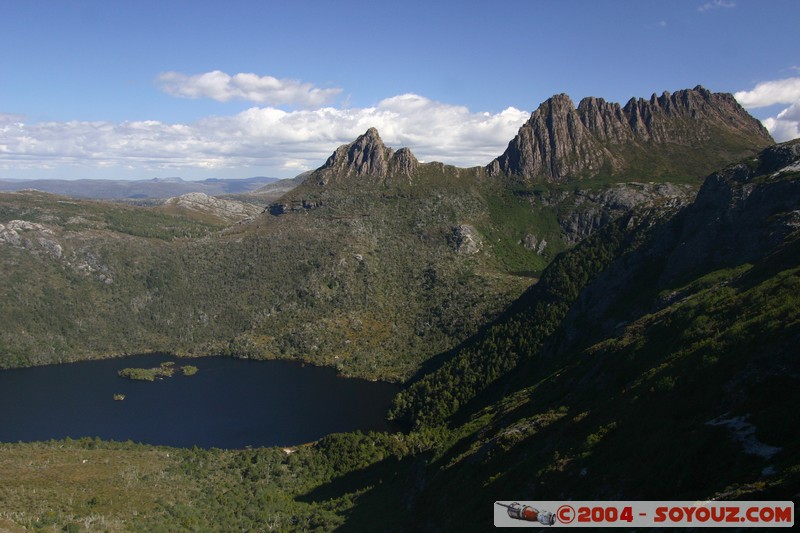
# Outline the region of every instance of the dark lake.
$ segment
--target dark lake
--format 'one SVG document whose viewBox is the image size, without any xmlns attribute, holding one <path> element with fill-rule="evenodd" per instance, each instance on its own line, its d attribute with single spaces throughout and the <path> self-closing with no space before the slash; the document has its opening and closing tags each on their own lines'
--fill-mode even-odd
<svg viewBox="0 0 800 533">
<path fill-rule="evenodd" d="M 337 377 L 333 369 L 280 361 L 258 361 L 219 357 L 179 359 L 155 355 L 147 355 L 114 359 L 0 371 L 0 442 L 11 442 L 88 437 L 182 447 L 242 448 L 248 446 L 289 446 L 316 440 L 329 433 L 359 430 L 392 430 L 384 418 L 392 397 L 400 390 L 396 385 Z M 134 381 L 118 377 L 117 371 L 127 367 L 155 368 L 164 361 L 175 361 L 176 366 L 188 364 L 200 368 L 194 376 L 185 376 L 178 372 L 172 377 L 153 382 Z M 113 396 L 118 393 L 126 395 L 124 401 L 114 401 Z"/>
</svg>

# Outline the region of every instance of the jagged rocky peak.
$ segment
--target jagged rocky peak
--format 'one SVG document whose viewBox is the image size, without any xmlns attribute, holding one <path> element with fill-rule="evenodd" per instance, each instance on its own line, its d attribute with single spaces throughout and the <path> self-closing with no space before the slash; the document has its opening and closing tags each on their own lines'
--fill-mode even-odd
<svg viewBox="0 0 800 533">
<path fill-rule="evenodd" d="M 688 172 L 701 176 L 737 157 L 745 157 L 774 142 L 762 124 L 747 113 L 730 94 L 711 92 L 700 85 L 692 89 L 681 90 L 672 94 L 665 92 L 660 96 L 653 94 L 649 99 L 633 98 L 623 106 L 595 97 L 583 98 L 576 109 L 568 95 L 560 94 L 552 97 L 539 106 L 509 144 L 506 152 L 487 166 L 489 175 L 505 174 L 534 180 L 559 181 L 569 178 L 580 178 L 652 171 L 664 175 L 684 175 Z M 706 168 L 688 169 L 689 158 L 676 155 L 682 150 L 703 152 Z"/>
<path fill-rule="evenodd" d="M 419 162 L 409 148 L 403 147 L 398 150 L 394 155 L 391 162 L 391 166 L 396 174 L 401 174 L 410 177 L 416 172 Z"/>
<path fill-rule="evenodd" d="M 403 175 L 410 177 L 417 169 L 418 161 L 408 148 L 401 148 L 396 152 L 384 144 L 376 128 L 372 127 L 350 144 L 343 145 L 336 149 L 323 166 L 316 170 L 313 175 L 320 185 L 325 185 L 332 181 L 337 181 L 351 177 L 372 179 L 382 181 L 394 175 Z"/>
<path fill-rule="evenodd" d="M 589 129 L 582 123 L 581 116 L 568 95 L 559 94 L 542 103 L 527 122 L 520 129 L 517 136 L 510 142 L 504 154 L 488 165 L 487 170 L 490 175 L 509 174 L 533 178 L 544 178 L 548 180 L 559 180 L 579 175 L 587 171 L 595 173 L 600 171 L 602 163 L 615 158 L 592 136 Z"/>
</svg>

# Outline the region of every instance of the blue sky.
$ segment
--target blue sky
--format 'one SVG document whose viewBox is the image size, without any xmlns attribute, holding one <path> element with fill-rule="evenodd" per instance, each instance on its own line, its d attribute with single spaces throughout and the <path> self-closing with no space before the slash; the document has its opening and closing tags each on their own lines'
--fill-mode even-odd
<svg viewBox="0 0 800 533">
<path fill-rule="evenodd" d="M 0 4 L 0 178 L 106 178 L 290 176 L 321 165 L 332 150 L 375 125 L 390 147 L 409 146 L 419 158 L 467 166 L 485 164 L 499 154 L 533 110 L 552 94 L 567 92 L 575 103 L 589 95 L 623 103 L 631 98 L 702 85 L 715 92 L 731 92 L 782 141 L 798 136 L 800 119 L 800 3 L 795 0 L 437 1 L 372 2 L 330 1 L 101 1 L 9 0 Z"/>
</svg>

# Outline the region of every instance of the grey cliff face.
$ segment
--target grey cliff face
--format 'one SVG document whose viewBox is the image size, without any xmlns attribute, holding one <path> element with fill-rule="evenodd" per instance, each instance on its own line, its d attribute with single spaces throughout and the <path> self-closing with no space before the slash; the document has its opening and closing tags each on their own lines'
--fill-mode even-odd
<svg viewBox="0 0 800 533">
<path fill-rule="evenodd" d="M 650 99 L 631 99 L 624 107 L 595 97 L 584 98 L 576 108 L 566 94 L 557 95 L 544 102 L 521 128 L 504 153 L 486 167 L 488 174 L 494 176 L 504 174 L 533 180 L 560 181 L 569 178 L 583 178 L 601 175 L 619 175 L 634 168 L 640 159 L 645 158 L 658 161 L 663 168 L 662 173 L 667 175 L 681 168 L 682 161 L 669 152 L 670 147 L 706 149 L 728 159 L 742 157 L 773 142 L 763 125 L 744 110 L 730 94 L 713 93 L 700 86 L 672 94 L 665 92 L 658 98 L 654 93 Z"/>
<path fill-rule="evenodd" d="M 303 193 L 296 195 L 288 195 L 268 205 L 264 211 L 278 217 L 289 212 L 315 209 L 323 206 L 326 202 L 317 195 L 322 189 L 340 184 L 364 183 L 382 185 L 392 182 L 411 182 L 421 165 L 409 148 L 400 148 L 396 152 L 384 144 L 376 128 L 372 127 L 351 143 L 338 147 L 327 160 L 323 166 L 308 174 L 297 190 L 304 189 Z M 310 197 L 305 195 L 311 190 Z"/>
<path fill-rule="evenodd" d="M 675 210 L 688 204 L 695 198 L 694 189 L 688 185 L 637 183 L 624 183 L 599 191 L 576 191 L 568 201 L 562 202 L 565 206 L 572 203 L 572 207 L 565 207 L 559 217 L 558 221 L 563 233 L 565 241 L 569 244 L 575 244 L 587 237 L 606 224 L 635 209 L 645 208 Z"/>
<path fill-rule="evenodd" d="M 369 129 L 352 143 L 338 147 L 322 167 L 314 172 L 313 176 L 321 187 L 331 182 L 351 178 L 361 178 L 381 182 L 393 176 L 403 176 L 410 178 L 417 169 L 418 161 L 408 148 L 402 148 L 395 152 L 384 144 L 376 128 Z"/>
<path fill-rule="evenodd" d="M 401 174 L 410 178 L 417 170 L 419 163 L 409 148 L 400 148 L 394 155 L 392 159 L 392 166 L 395 174 Z"/>
<path fill-rule="evenodd" d="M 668 281 L 679 278 L 681 274 L 704 265 L 720 266 L 740 262 L 752 261 L 770 252 L 800 227 L 800 180 L 795 178 L 800 172 L 800 142 L 793 141 L 767 148 L 757 158 L 733 165 L 708 177 L 698 193 L 695 201 L 676 224 L 680 231 L 678 243 L 670 255 L 661 279 Z"/>
<path fill-rule="evenodd" d="M 584 315 L 597 323 L 602 323 L 605 331 L 611 331 L 629 316 L 612 313 L 616 295 L 625 295 L 631 279 L 645 275 L 653 287 L 677 289 L 667 296 L 650 302 L 648 307 L 637 311 L 653 313 L 682 295 L 678 288 L 686 281 L 719 269 L 761 261 L 789 240 L 800 227 L 800 140 L 767 148 L 756 157 L 728 167 L 708 176 L 693 202 L 683 207 L 650 235 L 646 244 L 621 257 L 584 290 L 570 313 L 572 317 Z M 579 338 L 581 331 L 569 332 L 568 337 Z"/>
<path fill-rule="evenodd" d="M 534 177 L 546 176 L 558 180 L 581 173 L 585 169 L 592 171 L 599 171 L 602 162 L 613 157 L 592 135 L 582 122 L 580 115 L 567 95 L 561 94 L 553 97 L 542 104 L 533 114 L 530 119 L 519 131 L 518 135 L 510 142 L 507 150 L 501 157 L 494 160 L 487 168 L 490 175 L 497 175 L 503 173 Z"/>
</svg>

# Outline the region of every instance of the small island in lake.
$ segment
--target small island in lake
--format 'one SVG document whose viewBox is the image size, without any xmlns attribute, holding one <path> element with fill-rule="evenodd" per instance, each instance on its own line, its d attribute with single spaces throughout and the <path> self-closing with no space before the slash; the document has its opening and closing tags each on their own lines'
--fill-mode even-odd
<svg viewBox="0 0 800 533">
<path fill-rule="evenodd" d="M 194 375 L 198 372 L 198 368 L 191 365 L 185 365 L 176 367 L 174 362 L 163 362 L 159 367 L 151 368 L 124 368 L 117 373 L 121 377 L 134 380 L 153 381 L 173 376 L 177 367 L 186 376 Z"/>
<path fill-rule="evenodd" d="M 113 399 L 116 401 L 122 401 L 124 400 L 126 396 L 124 394 L 118 393 L 113 395 Z"/>
</svg>

